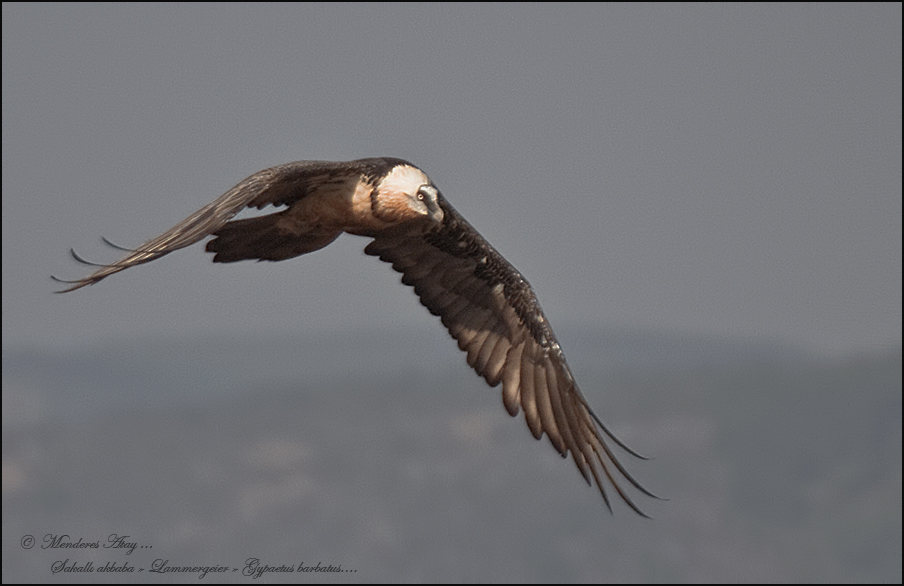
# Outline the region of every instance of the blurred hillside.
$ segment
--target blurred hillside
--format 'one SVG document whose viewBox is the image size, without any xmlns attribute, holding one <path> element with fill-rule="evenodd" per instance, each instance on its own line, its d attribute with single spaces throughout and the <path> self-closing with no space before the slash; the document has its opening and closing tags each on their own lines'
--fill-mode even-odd
<svg viewBox="0 0 904 586">
<path fill-rule="evenodd" d="M 57 352 L 3 348 L 3 581 L 186 581 L 186 575 L 71 573 L 51 575 L 51 563 L 65 559 L 102 566 L 107 560 L 147 568 L 159 557 L 174 566 L 227 565 L 240 568 L 250 556 L 272 565 L 340 565 L 349 572 L 325 577 L 337 581 L 838 581 L 901 582 L 901 351 L 828 360 L 772 345 L 638 332 L 609 333 L 577 328 L 559 332 L 573 370 L 592 406 L 618 436 L 652 460 L 621 459 L 638 479 L 669 501 L 636 500 L 655 519 L 643 520 L 617 501 L 610 516 L 597 492 L 586 486 L 571 461 L 559 458 L 546 440 L 533 441 L 522 418 L 507 417 L 498 394 L 470 371 L 444 332 L 377 332 L 321 338 L 134 340 Z M 24 549 L 22 537 L 62 533 L 91 542 L 115 533 L 152 547 L 133 551 Z M 207 575 L 204 580 L 245 581 L 240 572 Z M 263 581 L 294 582 L 295 575 L 268 574 Z"/>
</svg>

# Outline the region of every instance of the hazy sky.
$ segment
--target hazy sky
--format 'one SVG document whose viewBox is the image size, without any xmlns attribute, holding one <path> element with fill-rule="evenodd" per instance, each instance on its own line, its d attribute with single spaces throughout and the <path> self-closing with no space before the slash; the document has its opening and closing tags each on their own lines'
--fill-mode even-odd
<svg viewBox="0 0 904 586">
<path fill-rule="evenodd" d="M 50 274 L 74 279 L 87 273 L 67 255 L 71 246 L 90 261 L 111 262 L 119 255 L 99 242 L 102 235 L 123 246 L 135 246 L 165 230 L 257 170 L 293 160 L 396 156 L 421 165 L 449 199 L 533 284 L 552 323 L 635 326 L 791 342 L 813 351 L 850 352 L 901 344 L 901 53 L 901 5 L 686 6 L 338 5 L 72 5 L 4 3 L 3 13 L 3 344 L 73 345 L 128 336 L 317 331 L 386 325 L 421 326 L 434 321 L 388 266 L 361 253 L 367 240 L 346 235 L 322 251 L 287 262 L 214 265 L 200 244 L 74 293 L 55 296 Z"/>
</svg>

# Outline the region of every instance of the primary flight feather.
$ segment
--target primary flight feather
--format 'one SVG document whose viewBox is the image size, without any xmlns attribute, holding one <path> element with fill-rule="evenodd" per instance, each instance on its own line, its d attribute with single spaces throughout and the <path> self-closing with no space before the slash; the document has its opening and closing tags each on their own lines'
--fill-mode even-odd
<svg viewBox="0 0 904 586">
<path fill-rule="evenodd" d="M 606 480 L 633 510 L 646 517 L 625 491 L 620 479 L 625 479 L 643 494 L 654 497 L 631 476 L 612 452 L 606 438 L 639 458 L 603 425 L 579 390 L 560 347 L 528 282 L 450 205 L 430 179 L 412 163 L 396 158 L 371 158 L 347 162 L 301 161 L 269 168 L 252 175 L 168 231 L 133 250 L 120 261 L 102 266 L 84 279 L 61 282 L 73 285 L 60 293 L 90 285 L 127 268 L 153 260 L 213 235 L 205 250 L 215 253 L 214 262 L 232 262 L 249 259 L 280 261 L 324 248 L 343 232 L 373 238 L 363 251 L 389 263 L 402 275 L 402 283 L 413 287 L 423 305 L 436 314 L 467 355 L 467 363 L 492 386 L 502 384 L 503 405 L 512 416 L 523 410 L 528 427 L 537 440 L 545 433 L 562 458 L 570 452 L 584 480 L 597 485 L 608 508 L 612 509 L 605 487 Z M 232 221 L 236 214 L 247 207 L 262 208 L 269 205 L 287 207 L 279 213 Z M 76 260 L 89 264 L 71 251 Z"/>
</svg>

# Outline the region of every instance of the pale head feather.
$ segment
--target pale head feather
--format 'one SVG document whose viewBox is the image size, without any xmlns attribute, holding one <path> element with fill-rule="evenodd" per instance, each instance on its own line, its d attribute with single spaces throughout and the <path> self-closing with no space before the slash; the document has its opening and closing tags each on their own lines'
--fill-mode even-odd
<svg viewBox="0 0 904 586">
<path fill-rule="evenodd" d="M 426 214 L 426 208 L 422 205 L 416 205 L 416 195 L 420 186 L 432 184 L 430 180 L 422 170 L 409 165 L 398 165 L 391 170 L 380 182 L 377 186 L 378 200 L 374 213 L 384 221 L 395 222 L 401 222 L 421 217 Z"/>
</svg>

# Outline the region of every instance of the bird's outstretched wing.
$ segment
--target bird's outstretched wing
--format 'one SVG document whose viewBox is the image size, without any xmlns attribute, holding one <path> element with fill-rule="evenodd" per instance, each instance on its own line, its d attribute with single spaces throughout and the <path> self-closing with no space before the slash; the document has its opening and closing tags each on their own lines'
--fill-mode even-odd
<svg viewBox="0 0 904 586">
<path fill-rule="evenodd" d="M 401 160 L 388 158 L 377 158 L 346 162 L 314 161 L 294 162 L 265 169 L 245 179 L 214 201 L 196 212 L 166 232 L 134 249 L 122 259 L 109 265 L 99 265 L 86 261 L 70 249 L 72 256 L 81 263 L 100 267 L 95 272 L 82 279 L 69 281 L 51 277 L 57 281 L 71 286 L 56 293 L 65 293 L 93 284 L 111 275 L 131 267 L 152 261 L 176 250 L 189 246 L 222 229 L 238 213 L 247 207 L 262 208 L 268 205 L 290 206 L 316 190 L 360 176 L 375 178 Z M 249 255 L 233 258 L 239 253 L 237 244 L 223 257 L 217 258 L 217 262 L 229 262 L 246 258 L 262 258 L 266 260 L 281 260 L 297 254 L 286 254 L 280 258 L 271 258 L 278 253 L 276 243 L 270 242 L 270 251 L 262 250 L 263 255 L 269 253 L 272 257 Z M 230 223 L 255 222 L 257 217 Z M 257 249 L 266 246 L 265 242 L 258 244 Z M 279 214 L 262 217 L 274 219 Z"/>
<path fill-rule="evenodd" d="M 402 273 L 402 283 L 413 287 L 423 305 L 441 320 L 467 357 L 468 364 L 492 386 L 502 385 L 503 404 L 513 417 L 522 409 L 530 431 L 539 440 L 544 433 L 563 458 L 570 452 L 578 469 L 588 483 L 597 485 L 607 506 L 612 509 L 604 484 L 607 480 L 627 505 L 640 515 L 647 517 L 625 491 L 619 479 L 623 478 L 645 495 L 658 499 L 629 474 L 607 443 L 606 437 L 632 455 L 644 459 L 624 444 L 607 429 L 590 407 L 577 386 L 560 347 L 532 289 L 524 277 L 483 238 L 442 196 L 438 202 L 445 213 L 441 228 L 424 234 L 390 230 L 377 235 L 364 251 L 392 264 L 395 270 Z"/>
</svg>

